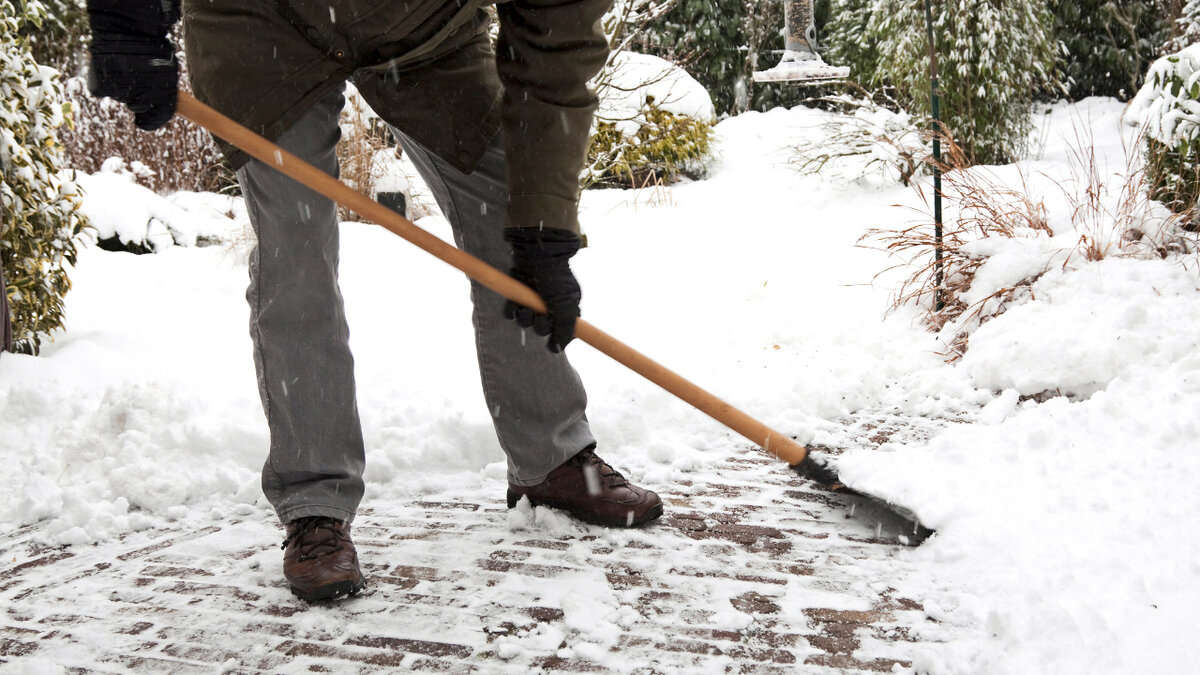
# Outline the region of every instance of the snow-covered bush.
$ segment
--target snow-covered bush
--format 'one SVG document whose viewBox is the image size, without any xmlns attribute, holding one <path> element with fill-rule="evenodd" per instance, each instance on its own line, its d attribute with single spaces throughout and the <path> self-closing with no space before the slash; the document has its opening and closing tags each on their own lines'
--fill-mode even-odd
<svg viewBox="0 0 1200 675">
<path fill-rule="evenodd" d="M 1126 101 L 1141 87 L 1147 66 L 1154 58 L 1170 27 L 1160 11 L 1161 0 L 1051 0 L 1049 4 L 1054 15 L 1054 36 L 1064 46 L 1063 65 L 1071 100 L 1079 100 L 1088 96 L 1110 96 Z"/>
<path fill-rule="evenodd" d="M 66 267 L 76 262 L 76 240 L 86 223 L 79 213 L 79 200 L 74 183 L 64 171 L 63 153 L 55 131 L 69 121 L 70 107 L 62 102 L 62 91 L 55 71 L 35 63 L 27 40 L 18 33 L 24 25 L 38 25 L 45 15 L 45 9 L 35 0 L 15 6 L 10 0 L 0 0 L 0 196 L 4 216 L 0 228 L 0 266 L 4 270 L 13 321 L 15 350 L 36 355 L 44 337 L 62 326 L 64 298 L 71 286 Z"/>
<path fill-rule="evenodd" d="M 23 33 L 29 38 L 34 58 L 38 63 L 51 66 L 68 77 L 79 74 L 86 59 L 86 49 L 90 34 L 85 0 L 40 0 L 46 11 L 44 20 L 35 28 L 31 25 L 25 27 Z"/>
<path fill-rule="evenodd" d="M 876 0 L 835 0 L 827 25 L 827 36 L 828 51 L 825 56 L 828 63 L 849 67 L 851 79 L 867 89 L 875 89 L 884 84 L 880 79 L 880 55 L 877 37 L 870 30 Z"/>
<path fill-rule="evenodd" d="M 675 182 L 680 174 L 695 178 L 704 173 L 703 158 L 708 154 L 712 132 L 712 123 L 668 112 L 654 105 L 653 97 L 648 97 L 647 104 L 640 112 L 634 134 L 626 135 L 623 125 L 611 122 L 599 122 L 591 140 L 584 186 L 603 185 L 637 187 Z"/>
<path fill-rule="evenodd" d="M 943 123 L 964 150 L 963 156 L 969 163 L 1004 164 L 1023 155 L 1031 130 L 1030 108 L 1035 92 L 1056 86 L 1057 45 L 1052 36 L 1053 19 L 1043 0 L 937 0 L 933 2 L 935 46 L 939 60 Z M 878 44 L 878 78 L 894 87 L 904 108 L 916 115 L 930 115 L 929 61 L 923 0 L 877 0 L 874 4 L 866 38 Z"/>
<path fill-rule="evenodd" d="M 842 95 L 825 97 L 820 100 L 824 106 L 832 109 L 818 136 L 807 138 L 795 147 L 794 164 L 805 174 L 834 174 L 850 180 L 875 175 L 907 185 L 914 177 L 924 173 L 930 151 L 922 138 L 921 131 L 911 116 L 885 97 L 884 102 L 891 105 L 882 105 L 872 98 Z"/>
<path fill-rule="evenodd" d="M 658 57 L 624 51 L 615 55 L 602 75 L 603 86 L 598 88 L 600 100 L 583 180 L 583 185 L 605 184 L 642 185 L 651 179 L 661 182 L 672 182 L 681 174 L 694 177 L 704 174 L 703 162 L 709 151 L 715 118 L 712 102 L 706 90 L 683 70 Z"/>
<path fill-rule="evenodd" d="M 1192 213 L 1190 226 L 1194 229 L 1200 226 L 1200 219 L 1195 213 L 1200 192 L 1200 42 L 1178 52 L 1161 58 L 1151 66 L 1145 84 L 1131 103 L 1126 117 L 1131 123 L 1145 126 L 1145 155 L 1153 198 L 1162 202 L 1177 213 Z"/>
<path fill-rule="evenodd" d="M 135 253 L 159 253 L 172 246 L 199 246 L 237 242 L 247 236 L 248 220 L 241 198 L 207 192 L 177 191 L 164 198 L 140 183 L 152 172 L 149 168 L 136 162 L 127 165 L 120 157 L 109 158 L 96 174 L 77 173 L 76 178 L 85 196 L 80 210 L 88 219 L 100 247 L 107 250 Z"/>
<path fill-rule="evenodd" d="M 1200 43 L 1200 0 L 1187 0 L 1181 9 L 1180 14 L 1175 23 L 1175 37 L 1164 47 L 1168 51 L 1177 51 L 1194 44 Z"/>
<path fill-rule="evenodd" d="M 643 45 L 650 34 L 651 26 L 675 5 L 675 0 L 617 0 L 601 21 L 610 45 L 610 55 L 605 65 L 591 83 L 599 99 L 586 164 L 579 180 L 584 188 L 599 184 L 639 186 L 652 177 L 656 181 L 673 181 L 678 174 L 697 175 L 703 172 L 703 159 L 707 153 L 714 117 L 712 101 L 708 92 L 677 65 L 657 57 L 631 51 L 634 45 Z"/>
</svg>

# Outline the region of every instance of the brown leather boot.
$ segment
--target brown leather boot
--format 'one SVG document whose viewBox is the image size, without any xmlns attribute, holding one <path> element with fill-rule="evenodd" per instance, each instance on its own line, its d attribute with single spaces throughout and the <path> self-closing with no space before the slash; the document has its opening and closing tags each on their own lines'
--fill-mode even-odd
<svg viewBox="0 0 1200 675">
<path fill-rule="evenodd" d="M 507 493 L 508 508 L 514 508 L 522 496 L 528 497 L 531 503 L 564 510 L 582 521 L 612 527 L 630 527 L 652 521 L 663 514 L 663 506 L 658 494 L 634 485 L 596 455 L 590 446 L 551 472 L 543 483 L 533 486 L 517 486 L 510 484 Z"/>
<path fill-rule="evenodd" d="M 355 548 L 350 537 L 351 526 L 346 522 L 324 517 L 306 517 L 287 523 L 284 544 L 284 575 L 295 595 L 306 601 L 328 600 L 356 594 L 365 587 L 365 579 L 360 569 Z"/>
</svg>

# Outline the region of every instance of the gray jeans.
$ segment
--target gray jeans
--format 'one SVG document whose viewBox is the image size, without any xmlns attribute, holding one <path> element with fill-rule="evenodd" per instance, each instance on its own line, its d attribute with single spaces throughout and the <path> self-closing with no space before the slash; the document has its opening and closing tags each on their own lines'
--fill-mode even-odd
<svg viewBox="0 0 1200 675">
<path fill-rule="evenodd" d="M 258 242 L 250 257 L 250 326 L 260 393 L 270 432 L 270 450 L 262 474 L 263 491 L 284 523 L 304 516 L 325 516 L 351 521 L 363 494 L 364 443 L 357 408 L 352 356 L 348 344 L 348 329 L 338 282 L 339 238 L 335 204 L 254 159 L 237 172 Z M 484 394 L 500 443 L 508 459 L 508 480 L 517 485 L 536 485 L 553 469 L 594 442 L 585 416 L 586 396 L 578 375 L 562 354 L 552 354 L 531 333 L 526 340 L 519 326 L 503 317 L 501 297 L 473 282 L 471 292 L 477 353 Z M 451 224 L 458 247 L 505 271 L 510 263 L 510 247 L 502 238 L 507 193 L 502 139 L 496 138 L 473 174 L 463 174 L 394 130 Z M 336 92 L 318 103 L 277 141 L 280 146 L 334 176 L 338 170 L 335 148 L 340 133 L 336 122 L 344 99 Z"/>
</svg>

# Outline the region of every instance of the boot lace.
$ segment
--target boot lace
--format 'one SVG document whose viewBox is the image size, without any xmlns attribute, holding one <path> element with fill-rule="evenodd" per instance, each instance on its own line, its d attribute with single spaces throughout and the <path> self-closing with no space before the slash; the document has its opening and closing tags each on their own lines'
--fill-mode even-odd
<svg viewBox="0 0 1200 675">
<path fill-rule="evenodd" d="M 285 549 L 293 543 L 297 545 L 298 560 L 308 560 L 340 551 L 349 541 L 349 536 L 345 531 L 340 520 L 324 517 L 309 517 L 299 519 L 299 525 L 284 541 L 280 548 Z M 318 530 L 324 532 L 319 535 Z"/>
<path fill-rule="evenodd" d="M 621 473 L 614 469 L 595 454 L 591 448 L 579 452 L 572 460 L 584 470 L 594 470 L 596 474 L 603 483 L 611 487 L 621 487 L 629 484 L 626 478 Z"/>
</svg>

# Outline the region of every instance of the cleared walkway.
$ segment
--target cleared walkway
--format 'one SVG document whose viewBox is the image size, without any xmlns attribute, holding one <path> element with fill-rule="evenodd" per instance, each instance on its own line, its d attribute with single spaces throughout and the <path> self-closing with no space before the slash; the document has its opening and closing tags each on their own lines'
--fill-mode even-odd
<svg viewBox="0 0 1200 675">
<path fill-rule="evenodd" d="M 216 517 L 208 528 L 146 530 L 103 545 L 51 548 L 38 545 L 36 526 L 10 534 L 0 547 L 0 670 L 49 663 L 73 672 L 381 672 L 395 669 L 446 672 L 737 672 L 836 673 L 891 672 L 895 665 L 908 667 L 920 634 L 939 633 L 918 603 L 897 595 L 890 582 L 911 572 L 902 547 L 875 539 L 873 530 L 847 519 L 845 507 L 767 458 L 751 453 L 719 463 L 720 484 L 681 484 L 665 494 L 669 515 L 643 532 L 615 532 L 577 524 L 554 512 L 511 517 L 500 502 L 469 495 L 442 494 L 422 500 L 375 503 L 357 519 L 354 535 L 371 583 L 362 596 L 332 605 L 307 605 L 290 595 L 280 574 L 280 528 L 260 510 L 243 517 Z"/>
</svg>

